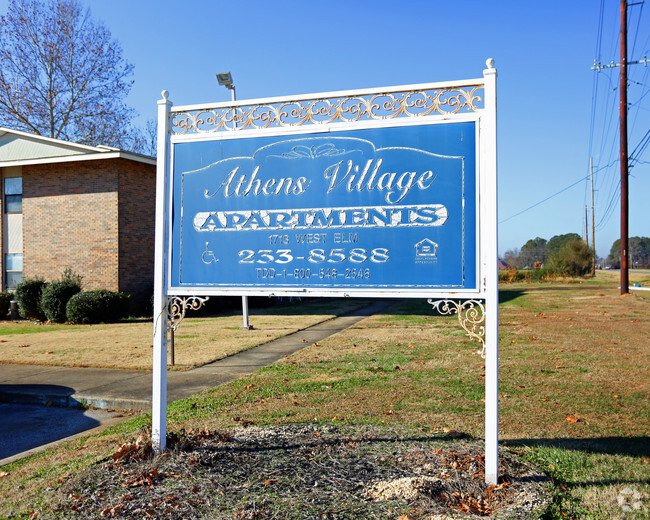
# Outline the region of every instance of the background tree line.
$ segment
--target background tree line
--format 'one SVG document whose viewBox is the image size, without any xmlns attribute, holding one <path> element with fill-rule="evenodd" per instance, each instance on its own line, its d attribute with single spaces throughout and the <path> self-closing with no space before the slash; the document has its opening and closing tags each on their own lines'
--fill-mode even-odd
<svg viewBox="0 0 650 520">
<path fill-rule="evenodd" d="M 582 275 L 587 274 L 591 271 L 593 254 L 593 249 L 589 248 L 579 235 L 575 233 L 569 233 L 554 236 L 549 240 L 539 237 L 528 240 L 519 250 L 507 250 L 503 259 L 508 268 L 521 269 L 532 269 L 544 267 L 560 274 Z M 629 237 L 630 268 L 650 268 L 650 237 Z M 609 256 L 605 259 L 596 259 L 596 264 L 610 266 L 616 268 L 620 268 L 620 239 L 617 239 L 612 245 Z"/>
<path fill-rule="evenodd" d="M 650 268 L 650 238 L 646 237 L 628 237 L 629 259 L 629 267 L 634 268 Z M 607 264 L 615 268 L 620 268 L 620 239 L 617 239 L 613 244 L 608 257 L 607 258 Z"/>
<path fill-rule="evenodd" d="M 509 250 L 505 252 L 504 260 L 507 266 L 514 269 L 541 269 L 556 274 L 572 276 L 583 276 L 592 272 L 593 252 L 577 233 L 569 233 L 554 236 L 549 240 L 539 237 L 529 240 L 518 250 Z"/>
</svg>

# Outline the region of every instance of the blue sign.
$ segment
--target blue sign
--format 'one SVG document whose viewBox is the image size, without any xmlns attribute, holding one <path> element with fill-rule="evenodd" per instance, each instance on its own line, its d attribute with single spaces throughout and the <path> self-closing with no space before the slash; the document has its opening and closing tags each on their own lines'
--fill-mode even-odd
<svg viewBox="0 0 650 520">
<path fill-rule="evenodd" d="M 415 289 L 452 290 L 477 288 L 477 249 L 476 122 L 397 126 L 319 133 L 230 138 L 173 144 L 172 250 L 171 287 L 261 290 L 271 287 L 288 291 L 373 289 L 378 290 L 403 290 Z"/>
</svg>

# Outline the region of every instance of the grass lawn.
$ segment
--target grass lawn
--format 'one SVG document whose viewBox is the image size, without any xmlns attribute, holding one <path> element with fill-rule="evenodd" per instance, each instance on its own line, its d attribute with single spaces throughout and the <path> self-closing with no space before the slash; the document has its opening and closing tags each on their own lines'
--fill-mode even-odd
<svg viewBox="0 0 650 520">
<path fill-rule="evenodd" d="M 616 274 L 604 272 L 588 281 L 529 284 L 500 284 L 500 433 L 502 448 L 536 464 L 553 479 L 553 501 L 544 519 L 642 519 L 650 517 L 650 372 L 650 302 L 643 297 L 618 295 Z M 251 375 L 169 406 L 169 429 L 176 432 L 199 428 L 227 428 L 246 420 L 263 426 L 307 422 L 346 424 L 402 425 L 433 433 L 452 429 L 483 438 L 484 362 L 454 317 L 433 316 L 430 306 L 423 300 L 404 300 L 382 315 L 374 316 Z M 45 514 L 57 498 L 57 487 L 86 466 L 113 454 L 119 446 L 150 425 L 150 416 L 144 415 L 102 432 L 0 468 L 0 513 Z M 631 281 L 648 282 L 650 276 L 634 274 Z"/>
<path fill-rule="evenodd" d="M 152 337 L 153 331 L 151 319 L 112 324 L 84 325 L 41 324 L 24 321 L 12 322 L 8 321 L 0 322 L 0 363 L 13 363 L 43 365 L 130 369 L 152 369 Z M 266 308 L 251 309 L 249 313 L 254 330 L 241 330 L 242 316 L 237 313 L 211 318 L 195 318 L 190 310 L 175 335 L 175 370 L 191 369 L 289 334 L 329 319 L 339 314 L 358 307 L 361 303 L 355 300 L 321 299 L 302 303 L 280 304 Z"/>
</svg>

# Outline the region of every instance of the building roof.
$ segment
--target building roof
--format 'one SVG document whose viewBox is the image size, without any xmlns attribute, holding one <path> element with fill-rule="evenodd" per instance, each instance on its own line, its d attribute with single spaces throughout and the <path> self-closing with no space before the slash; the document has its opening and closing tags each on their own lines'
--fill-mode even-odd
<svg viewBox="0 0 650 520">
<path fill-rule="evenodd" d="M 116 148 L 105 146 L 90 146 L 42 136 L 21 131 L 0 127 L 0 167 L 20 166 L 24 165 L 104 159 L 121 158 L 154 165 L 157 163 L 155 158 L 130 152 L 126 152 Z"/>
</svg>

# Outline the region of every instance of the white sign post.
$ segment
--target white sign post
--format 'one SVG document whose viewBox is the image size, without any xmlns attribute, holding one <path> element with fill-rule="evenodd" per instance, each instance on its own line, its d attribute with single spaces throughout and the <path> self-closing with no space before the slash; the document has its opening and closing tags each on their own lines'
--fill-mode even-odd
<svg viewBox="0 0 650 520">
<path fill-rule="evenodd" d="M 497 111 L 496 82 L 497 73 L 492 60 L 487 60 L 488 69 L 484 71 L 485 87 L 484 93 L 485 101 L 485 117 L 483 121 L 482 136 L 481 161 L 485 169 L 484 183 L 481 188 L 486 200 L 485 229 L 482 233 L 486 250 L 483 256 L 486 265 L 484 277 L 487 310 L 485 328 L 486 377 L 485 382 L 485 480 L 488 485 L 496 485 L 498 481 L 498 424 L 499 420 L 498 401 L 499 397 L 498 360 L 499 315 L 498 272 L 497 156 L 496 115 Z"/>
<path fill-rule="evenodd" d="M 427 298 L 441 313 L 456 314 L 468 335 L 481 341 L 486 361 L 485 405 L 486 483 L 496 485 L 498 472 L 498 313 L 496 127 L 496 69 L 490 59 L 481 79 L 290 97 L 173 107 L 165 91 L 159 103 L 154 318 L 154 342 L 152 443 L 157 452 L 165 449 L 167 344 L 168 331 L 177 327 L 186 310 L 199 308 L 204 300 L 193 295 L 394 297 Z"/>
</svg>

